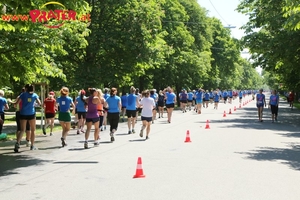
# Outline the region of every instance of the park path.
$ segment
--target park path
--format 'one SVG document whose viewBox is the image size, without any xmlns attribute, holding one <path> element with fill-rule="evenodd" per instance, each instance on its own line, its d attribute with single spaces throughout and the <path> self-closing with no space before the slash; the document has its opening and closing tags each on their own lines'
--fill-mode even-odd
<svg viewBox="0 0 300 200">
<path fill-rule="evenodd" d="M 60 134 L 56 133 L 52 136 L 38 136 L 37 143 L 38 151 L 29 151 L 27 147 L 21 147 L 21 153 L 12 153 L 13 142 L 0 143 L 0 189 L 1 199 L 14 199 L 18 198 L 27 199 L 109 199 L 132 200 L 137 199 L 148 200 L 189 199 L 259 200 L 280 200 L 285 199 L 298 200 L 300 195 L 298 184 L 300 180 L 300 110 L 291 110 L 285 102 L 281 101 L 279 114 L 278 123 L 271 123 L 270 116 L 270 110 L 266 109 L 263 123 L 257 121 L 255 102 L 251 102 L 239 109 L 239 103 L 236 99 L 233 104 L 220 104 L 219 109 L 215 110 L 211 106 L 202 110 L 204 114 L 198 115 L 193 111 L 182 114 L 179 110 L 174 112 L 172 123 L 168 124 L 165 118 L 156 120 L 151 129 L 150 139 L 146 141 L 135 134 L 127 135 L 126 124 L 121 123 L 114 143 L 110 143 L 108 131 L 101 132 L 101 143 L 99 147 L 94 148 L 91 140 L 90 149 L 83 149 L 84 135 L 76 135 L 75 131 L 71 131 L 68 140 L 69 147 L 60 148 Z M 142 166 L 146 177 L 141 179 L 132 179 L 135 173 L 138 156 L 142 158 Z M 188 129 L 191 137 L 191 143 L 184 143 Z M 211 129 L 205 129 L 207 119 Z M 227 116 L 223 117 L 223 111 L 227 112 Z M 237 111 L 233 111 L 234 106 L 238 107 Z M 228 114 L 229 109 L 232 109 L 232 114 Z M 140 120 L 136 129 L 140 128 Z"/>
</svg>

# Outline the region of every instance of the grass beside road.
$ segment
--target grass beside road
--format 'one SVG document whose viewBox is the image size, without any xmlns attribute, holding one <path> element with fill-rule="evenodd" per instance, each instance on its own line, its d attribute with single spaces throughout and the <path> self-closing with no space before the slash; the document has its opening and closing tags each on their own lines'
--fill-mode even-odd
<svg viewBox="0 0 300 200">
<path fill-rule="evenodd" d="M 5 133 L 7 134 L 7 138 L 5 139 L 0 139 L 0 141 L 4 141 L 8 140 L 9 141 L 16 140 L 16 132 L 13 132 L 9 133 Z M 43 132 L 39 125 L 38 126 L 36 130 L 36 135 L 42 135 L 43 133 Z M 61 131 L 61 126 L 59 125 L 55 125 L 53 129 L 53 132 Z M 50 131 L 50 128 L 47 128 L 46 133 L 47 131 L 47 135 L 49 135 Z M 25 136 L 25 132 L 23 136 L 24 138 Z"/>
</svg>

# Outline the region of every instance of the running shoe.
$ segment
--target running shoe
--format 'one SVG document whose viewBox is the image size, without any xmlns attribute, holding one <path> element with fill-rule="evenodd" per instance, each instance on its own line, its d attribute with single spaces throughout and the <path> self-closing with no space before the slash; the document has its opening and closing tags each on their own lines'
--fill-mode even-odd
<svg viewBox="0 0 300 200">
<path fill-rule="evenodd" d="M 80 133 L 80 131 L 78 129 L 77 132 L 78 136 Z"/>
<path fill-rule="evenodd" d="M 141 130 L 139 135 L 141 136 L 139 137 L 143 137 L 143 130 Z"/>
<path fill-rule="evenodd" d="M 104 130 L 106 130 L 106 126 L 104 126 Z"/>
<path fill-rule="evenodd" d="M 31 145 L 30 150 L 37 150 L 39 149 L 33 146 L 32 147 Z"/>
<path fill-rule="evenodd" d="M 14 149 L 14 152 L 17 152 L 15 153 L 19 152 L 20 145 L 18 145 L 20 144 L 16 142 Z"/>
<path fill-rule="evenodd" d="M 111 138 L 111 142 L 115 141 L 114 134 L 112 133 L 110 133 Z"/>
<path fill-rule="evenodd" d="M 44 135 L 46 135 L 46 130 L 45 125 L 43 125 L 42 130 Z"/>
<path fill-rule="evenodd" d="M 31 146 L 31 142 L 28 140 L 26 140 L 26 147 L 30 147 Z"/>
<path fill-rule="evenodd" d="M 86 140 L 84 143 L 84 148 L 87 149 L 88 149 L 88 142 Z"/>
<path fill-rule="evenodd" d="M 146 140 L 150 139 L 148 138 L 150 137 L 146 136 Z"/>
<path fill-rule="evenodd" d="M 133 135 L 135 132 L 135 130 L 133 128 L 132 131 Z"/>
<path fill-rule="evenodd" d="M 50 132 L 50 136 L 53 136 L 53 134 L 54 133 Z"/>
<path fill-rule="evenodd" d="M 133 133 L 129 130 L 128 133 L 129 134 Z"/>
<path fill-rule="evenodd" d="M 67 146 L 67 145 L 64 138 L 61 138 L 62 143 L 62 147 Z"/>
<path fill-rule="evenodd" d="M 95 141 L 94 144 L 95 147 L 98 147 L 99 146 L 99 142 L 97 141 Z"/>
<path fill-rule="evenodd" d="M 82 128 L 81 131 L 82 133 L 86 133 L 85 132 Z"/>
</svg>

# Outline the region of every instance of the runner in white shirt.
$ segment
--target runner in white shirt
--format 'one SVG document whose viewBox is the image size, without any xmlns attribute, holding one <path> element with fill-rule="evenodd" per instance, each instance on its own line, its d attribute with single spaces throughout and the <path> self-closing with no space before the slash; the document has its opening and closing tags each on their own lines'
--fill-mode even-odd
<svg viewBox="0 0 300 200">
<path fill-rule="evenodd" d="M 150 97 L 150 92 L 151 91 L 147 90 L 143 92 L 144 99 L 143 97 L 141 101 L 140 102 L 140 106 L 142 106 L 141 118 L 142 120 L 143 125 L 140 132 L 140 137 L 143 137 L 143 132 L 146 127 L 146 140 L 149 139 L 150 127 L 152 121 L 152 117 L 153 115 L 152 111 L 156 106 L 154 99 Z"/>
</svg>

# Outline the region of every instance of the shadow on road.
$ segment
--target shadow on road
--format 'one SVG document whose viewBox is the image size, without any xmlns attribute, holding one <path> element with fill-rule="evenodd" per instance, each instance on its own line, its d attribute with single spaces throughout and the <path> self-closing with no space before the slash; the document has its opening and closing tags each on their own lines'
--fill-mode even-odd
<svg viewBox="0 0 300 200">
<path fill-rule="evenodd" d="M 300 145 L 291 145 L 290 144 L 291 148 L 276 148 L 264 147 L 257 150 L 255 150 L 251 152 L 246 152 L 240 153 L 242 152 L 238 152 L 236 153 L 240 154 L 248 156 L 245 158 L 261 161 L 276 161 L 289 166 L 291 168 L 295 170 L 300 170 Z"/>
<path fill-rule="evenodd" d="M 47 160 L 43 160 L 31 157 L 26 155 L 22 155 L 13 153 L 9 153 L 5 154 L 1 154 L 0 157 L 1 164 L 0 165 L 0 176 L 6 176 L 14 174 L 18 174 L 18 171 L 17 173 L 16 169 L 33 166 L 34 165 L 39 165 L 52 161 Z"/>
<path fill-rule="evenodd" d="M 278 122 L 272 123 L 270 109 L 265 109 L 264 112 L 263 122 L 259 122 L 258 120 L 256 107 L 249 108 L 243 108 L 243 110 L 239 110 L 231 115 L 238 115 L 240 118 L 231 119 L 229 114 L 221 120 L 212 120 L 211 122 L 214 124 L 220 124 L 220 128 L 236 128 L 251 129 L 264 130 L 285 131 L 291 133 L 295 133 L 299 138 L 300 134 L 300 114 L 299 110 L 292 110 L 287 107 L 283 107 L 279 109 Z M 288 136 L 291 137 L 291 135 Z"/>
</svg>

